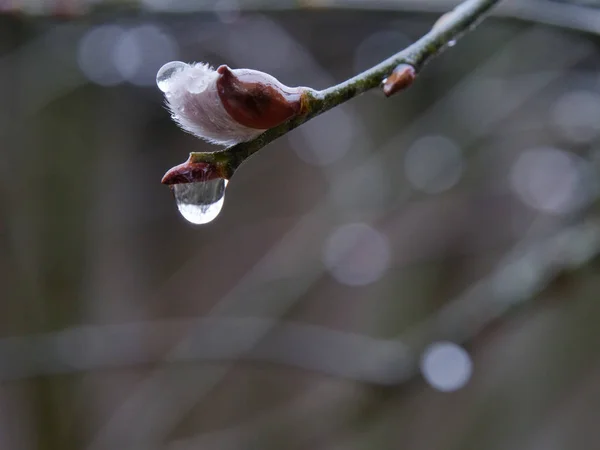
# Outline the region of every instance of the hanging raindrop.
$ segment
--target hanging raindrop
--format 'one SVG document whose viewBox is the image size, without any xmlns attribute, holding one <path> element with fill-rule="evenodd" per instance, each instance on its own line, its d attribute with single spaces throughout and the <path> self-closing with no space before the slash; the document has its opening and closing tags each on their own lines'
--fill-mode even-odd
<svg viewBox="0 0 600 450">
<path fill-rule="evenodd" d="M 177 184 L 172 185 L 172 190 L 174 194 L 177 206 L 180 213 L 186 220 L 194 224 L 205 224 L 215 219 L 221 211 L 224 201 L 225 189 L 229 181 L 218 177 L 217 179 L 200 182 Z"/>
<path fill-rule="evenodd" d="M 448 41 L 447 46 L 450 47 L 454 47 L 456 45 L 457 41 L 455 39 L 451 39 L 453 40 Z"/>
<path fill-rule="evenodd" d="M 156 82 L 158 87 L 162 92 L 166 93 L 170 90 L 173 76 L 188 66 L 189 65 L 185 63 L 180 61 L 172 61 L 165 64 L 158 70 L 156 78 Z"/>
</svg>

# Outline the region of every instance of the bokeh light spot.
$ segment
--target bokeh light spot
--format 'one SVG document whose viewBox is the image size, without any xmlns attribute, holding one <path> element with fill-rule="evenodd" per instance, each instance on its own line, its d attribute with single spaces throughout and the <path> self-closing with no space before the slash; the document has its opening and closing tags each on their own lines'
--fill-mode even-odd
<svg viewBox="0 0 600 450">
<path fill-rule="evenodd" d="M 78 50 L 78 61 L 80 69 L 90 81 L 103 86 L 114 86 L 125 81 L 142 86 L 152 86 L 155 82 L 155 75 L 158 69 L 167 61 L 175 59 L 178 53 L 177 44 L 172 37 L 156 26 L 147 24 L 126 30 L 116 25 L 103 25 L 90 29 L 81 39 Z"/>
<path fill-rule="evenodd" d="M 405 157 L 405 170 L 407 179 L 414 188 L 429 194 L 435 194 L 443 192 L 451 188 L 459 182 L 463 172 L 463 158 L 459 147 L 451 140 L 442 136 L 426 136 L 416 141 L 407 151 Z"/>
<path fill-rule="evenodd" d="M 582 189 L 581 171 L 578 166 L 584 161 L 577 161 L 573 155 L 555 148 L 537 148 L 524 151 L 513 164 L 509 177 L 510 186 L 520 200 L 528 206 L 546 213 L 555 214 L 563 214 L 571 212 L 579 206 L 584 199 L 585 195 Z"/>
<path fill-rule="evenodd" d="M 451 342 L 437 342 L 430 345 L 424 352 L 421 361 L 421 371 L 428 384 L 435 389 L 444 392 L 450 392 L 458 390 L 465 386 L 471 377 L 473 368 L 473 363 L 468 353 L 461 347 Z"/>
<path fill-rule="evenodd" d="M 356 223 L 344 225 L 332 233 L 325 244 L 323 256 L 325 265 L 335 279 L 340 283 L 352 286 L 358 286 L 370 284 L 381 278 L 389 266 L 391 258 L 390 244 L 387 238 L 379 232 L 366 224 Z"/>
<path fill-rule="evenodd" d="M 114 64 L 125 79 L 133 84 L 144 86 L 149 86 L 155 84 L 155 75 L 157 71 L 165 62 L 176 59 L 178 51 L 176 42 L 172 37 L 159 28 L 153 25 L 143 25 L 127 31 L 119 40 L 114 50 L 113 58 Z"/>
<path fill-rule="evenodd" d="M 123 37 L 125 32 L 121 27 L 114 25 L 100 25 L 100 26 L 92 28 L 84 34 L 79 43 L 78 50 L 78 63 L 81 70 L 88 79 L 94 83 L 104 86 L 114 86 L 124 81 L 122 73 L 117 68 L 114 63 L 113 57 L 114 51 L 118 43 Z"/>
<path fill-rule="evenodd" d="M 581 90 L 569 92 L 558 98 L 552 109 L 552 122 L 563 137 L 575 143 L 586 143 L 591 141 L 600 135 L 600 94 L 591 91 Z"/>
</svg>

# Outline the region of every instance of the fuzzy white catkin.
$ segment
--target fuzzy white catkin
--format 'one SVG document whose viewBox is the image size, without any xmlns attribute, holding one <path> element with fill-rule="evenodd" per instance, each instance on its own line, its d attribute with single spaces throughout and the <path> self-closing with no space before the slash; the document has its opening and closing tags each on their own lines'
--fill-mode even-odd
<svg viewBox="0 0 600 450">
<path fill-rule="evenodd" d="M 244 126 L 235 121 L 226 111 L 218 94 L 216 81 L 220 75 L 208 65 L 203 63 L 197 63 L 183 66 L 180 70 L 174 71 L 168 82 L 165 92 L 166 102 L 174 120 L 183 130 L 212 143 L 227 146 L 251 140 L 265 131 Z"/>
</svg>

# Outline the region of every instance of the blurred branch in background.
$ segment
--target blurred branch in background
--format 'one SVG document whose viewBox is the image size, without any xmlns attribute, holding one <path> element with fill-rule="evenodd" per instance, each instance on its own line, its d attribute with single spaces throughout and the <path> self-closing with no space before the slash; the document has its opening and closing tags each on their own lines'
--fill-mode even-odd
<svg viewBox="0 0 600 450">
<path fill-rule="evenodd" d="M 194 331 L 168 358 L 168 363 L 219 363 L 235 361 L 257 361 L 281 364 L 359 382 L 388 385 L 401 383 L 419 371 L 417 358 L 432 340 L 448 340 L 466 343 L 492 322 L 513 309 L 525 304 L 562 274 L 569 274 L 582 268 L 600 254 L 600 223 L 592 221 L 562 229 L 544 240 L 535 236 L 517 244 L 491 273 L 479 281 L 425 322 L 416 325 L 396 340 L 386 340 L 277 319 L 255 318 L 202 318 L 105 326 L 87 326 L 44 335 L 0 339 L 0 382 L 40 376 L 74 373 L 156 363 L 162 360 L 162 353 L 144 349 L 144 342 L 153 341 L 164 343 L 177 338 L 179 330 L 193 327 Z M 268 329 L 270 340 L 259 343 Z M 320 350 L 311 354 L 301 350 L 309 348 Z"/>
<path fill-rule="evenodd" d="M 163 13 L 176 13 L 213 12 L 224 17 L 233 16 L 243 11 L 325 10 L 332 9 L 343 10 L 356 9 L 390 11 L 443 13 L 459 4 L 458 0 L 311 0 L 304 1 L 242 0 L 213 0 L 203 1 L 171 0 L 73 0 L 69 1 L 59 0 L 8 0 L 0 4 L 0 11 L 11 12 L 22 12 L 38 15 L 52 15 L 73 16 L 102 12 L 109 8 L 119 8 L 133 10 L 142 10 Z M 493 11 L 492 15 L 507 18 L 511 18 L 549 25 L 596 34 L 600 33 L 600 4 L 595 0 L 564 0 L 506 0 Z"/>
<path fill-rule="evenodd" d="M 586 2 L 545 0 L 506 0 L 490 13 L 495 16 L 518 19 L 570 29 L 583 31 L 596 34 L 600 33 L 600 5 L 594 1 Z M 342 9 L 349 8 L 389 11 L 405 11 L 409 12 L 422 11 L 439 13 L 456 3 L 456 0 L 430 0 L 426 1 L 418 0 L 317 0 L 316 4 L 321 4 L 325 7 Z M 275 7 L 272 3 L 271 7 Z"/>
</svg>

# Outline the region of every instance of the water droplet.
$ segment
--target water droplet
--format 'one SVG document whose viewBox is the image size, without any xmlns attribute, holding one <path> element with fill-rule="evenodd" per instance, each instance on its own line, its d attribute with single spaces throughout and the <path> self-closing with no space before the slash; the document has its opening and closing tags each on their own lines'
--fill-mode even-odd
<svg viewBox="0 0 600 450">
<path fill-rule="evenodd" d="M 172 188 L 179 211 L 186 220 L 194 224 L 204 224 L 210 222 L 216 218 L 221 211 L 224 201 L 225 189 L 229 181 L 219 178 L 210 181 L 189 183 L 172 185 Z"/>
<path fill-rule="evenodd" d="M 156 78 L 156 82 L 159 89 L 163 92 L 167 93 L 170 89 L 172 79 L 174 75 L 189 66 L 185 63 L 180 61 L 172 61 L 165 64 L 158 70 Z"/>
<path fill-rule="evenodd" d="M 448 41 L 447 45 L 449 46 L 447 47 L 454 47 L 456 45 L 457 41 L 453 39 L 453 40 Z"/>
</svg>

